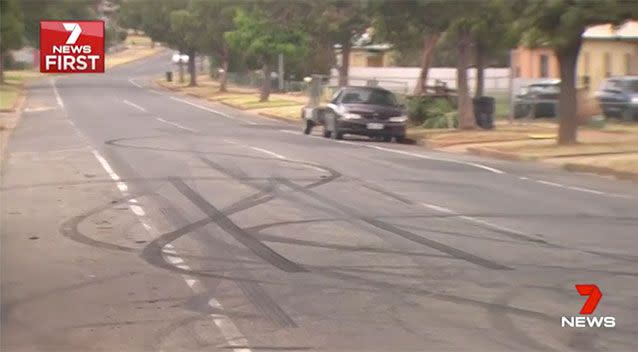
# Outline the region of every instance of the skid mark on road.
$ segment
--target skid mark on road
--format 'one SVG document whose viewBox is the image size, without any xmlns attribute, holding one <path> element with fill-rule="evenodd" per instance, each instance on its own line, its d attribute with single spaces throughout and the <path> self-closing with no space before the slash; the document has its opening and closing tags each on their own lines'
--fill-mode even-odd
<svg viewBox="0 0 638 352">
<path fill-rule="evenodd" d="M 355 142 L 351 141 L 326 139 L 316 135 L 303 136 L 323 140 L 329 143 L 336 142 L 340 144 L 348 145 L 379 150 L 392 153 L 410 156 L 423 159 L 446 162 L 465 165 L 485 170 L 497 174 L 509 174 L 506 172 L 496 168 L 479 163 L 449 158 L 428 156 L 423 154 L 416 153 L 370 144 L 363 142 Z M 624 198 L 631 199 L 632 197 L 624 194 L 612 193 L 601 191 L 585 187 L 571 186 L 539 179 L 535 179 L 519 175 L 518 179 L 525 181 L 535 182 L 544 185 L 573 191 L 617 198 Z M 298 131 L 284 129 L 280 129 L 279 132 L 301 136 Z"/>
<path fill-rule="evenodd" d="M 243 346 L 231 349 L 236 352 L 251 352 L 251 349 L 243 347 L 248 345 L 248 341 L 239 330 L 229 317 L 223 314 L 210 314 L 209 316 L 220 331 L 230 346 Z M 171 255 L 165 255 L 165 259 L 171 261 L 174 266 L 184 271 L 182 276 L 188 286 L 196 293 L 202 293 L 201 284 L 199 280 L 186 274 L 193 270 L 177 255 L 173 254 Z M 129 206 L 131 210 L 138 218 L 149 234 L 153 237 L 157 237 L 159 234 L 150 223 L 145 212 L 142 207 L 136 204 L 137 200 L 132 196 L 128 202 L 133 203 Z M 125 183 L 121 182 L 121 179 L 109 164 L 104 157 L 102 157 L 96 149 L 92 152 L 98 161 L 113 180 L 117 182 L 118 187 L 124 196 L 128 195 L 128 188 Z M 212 296 L 208 304 L 214 304 L 213 308 L 222 311 L 224 310 L 223 306 Z M 169 242 L 164 246 L 170 249 L 175 249 Z M 125 187 L 120 187 L 121 183 Z"/>
<path fill-rule="evenodd" d="M 259 241 L 238 226 L 225 215 L 179 178 L 171 178 L 169 181 L 174 187 L 194 204 L 221 228 L 228 233 L 258 256 L 281 270 L 294 273 L 299 272 L 307 272 L 307 270 L 300 265 L 287 259 Z"/>
</svg>

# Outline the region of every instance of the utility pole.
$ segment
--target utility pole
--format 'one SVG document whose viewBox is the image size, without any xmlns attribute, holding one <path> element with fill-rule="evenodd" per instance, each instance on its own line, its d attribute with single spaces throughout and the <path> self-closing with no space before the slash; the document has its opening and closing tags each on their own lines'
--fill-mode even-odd
<svg viewBox="0 0 638 352">
<path fill-rule="evenodd" d="M 278 56 L 278 87 L 279 91 L 283 91 L 284 87 L 284 58 L 283 54 L 280 53 Z"/>
</svg>

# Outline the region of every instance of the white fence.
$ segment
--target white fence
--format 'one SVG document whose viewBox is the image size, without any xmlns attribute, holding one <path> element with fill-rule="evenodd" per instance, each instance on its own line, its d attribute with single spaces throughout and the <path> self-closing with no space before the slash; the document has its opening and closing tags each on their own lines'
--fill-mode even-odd
<svg viewBox="0 0 638 352">
<path fill-rule="evenodd" d="M 359 81 L 363 81 L 371 79 L 376 79 L 380 81 L 392 81 L 404 83 L 406 85 L 409 92 L 413 91 L 420 73 L 420 68 L 416 67 L 351 67 L 349 71 L 349 76 L 352 77 L 350 83 L 354 85 L 359 85 Z M 510 91 L 510 68 L 487 68 L 484 72 L 484 86 L 486 91 L 493 90 Z M 444 67 L 430 68 L 428 75 L 428 84 L 434 85 L 435 80 L 444 81 L 449 88 L 456 88 L 456 68 Z M 472 92 L 476 84 L 476 70 L 472 68 L 467 70 L 468 76 L 468 84 Z M 337 70 L 333 69 L 331 73 L 332 78 L 338 76 Z"/>
</svg>

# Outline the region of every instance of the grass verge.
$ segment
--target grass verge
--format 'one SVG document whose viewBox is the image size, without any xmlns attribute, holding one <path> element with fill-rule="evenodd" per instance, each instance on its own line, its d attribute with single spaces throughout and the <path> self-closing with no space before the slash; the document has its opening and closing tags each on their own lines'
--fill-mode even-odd
<svg viewBox="0 0 638 352">
<path fill-rule="evenodd" d="M 0 111 L 11 111 L 15 110 L 16 104 L 21 94 L 23 84 L 27 80 L 39 77 L 40 73 L 36 71 L 28 70 L 12 70 L 4 72 L 5 78 L 5 83 L 0 85 Z"/>
</svg>

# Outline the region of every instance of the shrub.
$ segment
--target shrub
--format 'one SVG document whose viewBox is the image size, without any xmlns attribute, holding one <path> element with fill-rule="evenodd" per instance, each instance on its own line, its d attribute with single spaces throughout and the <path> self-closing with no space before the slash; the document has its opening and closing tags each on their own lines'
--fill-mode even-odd
<svg viewBox="0 0 638 352">
<path fill-rule="evenodd" d="M 439 118 L 450 112 L 454 111 L 455 109 L 453 105 L 448 99 L 441 97 L 421 96 L 423 97 L 412 97 L 408 99 L 408 115 L 411 121 L 415 124 L 420 125 L 424 124 L 429 120 L 433 118 Z"/>
<path fill-rule="evenodd" d="M 459 126 L 458 117 L 458 111 L 452 111 L 444 114 L 433 117 L 426 119 L 422 126 L 427 129 L 457 128 Z"/>
</svg>

